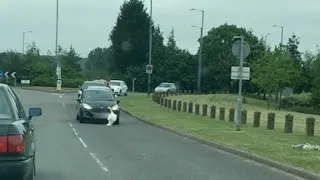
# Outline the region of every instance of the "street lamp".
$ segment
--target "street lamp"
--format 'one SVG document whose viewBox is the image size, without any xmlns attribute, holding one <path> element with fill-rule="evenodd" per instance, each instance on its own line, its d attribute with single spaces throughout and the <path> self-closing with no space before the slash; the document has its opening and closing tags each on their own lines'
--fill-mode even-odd
<svg viewBox="0 0 320 180">
<path fill-rule="evenodd" d="M 265 45 L 267 48 L 267 38 L 270 34 L 271 33 L 267 33 L 265 36 L 264 42 L 265 40 Z"/>
<path fill-rule="evenodd" d="M 149 65 L 151 65 L 152 57 L 152 41 L 153 43 L 152 34 L 152 14 L 153 2 L 154 1 L 150 0 L 150 17 L 149 32 Z M 148 73 L 148 96 L 150 96 L 150 89 L 151 77 L 151 73 Z"/>
<path fill-rule="evenodd" d="M 62 85 L 61 76 L 61 63 L 59 58 L 58 57 L 58 29 L 59 7 L 59 0 L 56 0 L 56 32 L 55 49 L 55 56 L 57 63 L 56 72 L 57 78 L 56 89 L 57 91 L 61 91 L 61 83 Z"/>
<path fill-rule="evenodd" d="M 201 71 L 202 67 L 201 68 L 202 64 L 202 51 L 203 39 L 203 35 L 204 19 L 204 10 L 192 8 L 189 10 L 193 11 L 197 11 L 201 12 L 202 16 L 202 20 L 200 30 L 201 30 L 200 37 L 200 44 L 198 65 L 198 72 L 197 87 L 197 91 L 200 92 L 201 88 L 200 90 L 201 84 L 201 73 L 202 75 Z M 197 26 L 192 26 L 195 27 Z"/>
<path fill-rule="evenodd" d="M 25 42 L 25 35 L 28 33 L 32 33 L 32 31 L 26 31 L 24 32 L 23 33 L 23 38 L 22 42 L 23 40 L 22 45 L 22 54 L 24 54 Z"/>
<path fill-rule="evenodd" d="M 283 42 L 283 34 L 284 26 L 277 25 L 273 25 L 272 27 L 276 27 L 281 28 L 281 43 L 280 44 L 282 48 Z"/>
</svg>

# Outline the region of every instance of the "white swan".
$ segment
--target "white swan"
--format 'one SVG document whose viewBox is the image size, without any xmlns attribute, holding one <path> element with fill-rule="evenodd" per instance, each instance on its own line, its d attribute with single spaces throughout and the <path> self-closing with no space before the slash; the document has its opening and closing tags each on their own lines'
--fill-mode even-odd
<svg viewBox="0 0 320 180">
<path fill-rule="evenodd" d="M 107 127 L 108 126 L 112 126 L 113 124 L 117 119 L 117 115 L 113 112 L 112 108 L 108 107 L 109 111 L 110 109 L 110 114 L 109 114 L 107 119 L 108 121 Z"/>
</svg>

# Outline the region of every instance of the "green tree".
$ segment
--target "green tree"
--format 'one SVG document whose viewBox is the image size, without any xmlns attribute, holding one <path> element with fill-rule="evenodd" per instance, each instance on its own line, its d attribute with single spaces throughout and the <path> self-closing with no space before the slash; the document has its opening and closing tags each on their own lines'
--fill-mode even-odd
<svg viewBox="0 0 320 180">
<path fill-rule="evenodd" d="M 85 65 L 86 67 L 86 72 L 89 77 L 96 78 L 106 78 L 110 75 L 110 71 L 112 71 L 112 52 L 111 48 L 102 48 L 98 47 L 91 51 L 90 52 L 88 55 L 88 59 Z"/>
<path fill-rule="evenodd" d="M 141 0 L 130 0 L 124 2 L 120 9 L 120 13 L 117 19 L 116 24 L 111 32 L 110 37 L 112 43 L 112 47 L 113 55 L 115 63 L 115 70 L 121 73 L 125 73 L 126 69 L 131 66 L 137 66 L 141 65 L 147 61 L 149 46 L 149 25 L 151 20 L 149 15 L 147 13 L 143 3 Z"/>
<path fill-rule="evenodd" d="M 259 41 L 258 37 L 254 36 L 252 31 L 247 30 L 244 28 L 240 28 L 235 25 L 224 24 L 218 27 L 212 28 L 204 38 L 203 41 L 203 67 L 202 90 L 215 91 L 222 91 L 235 92 L 237 91 L 238 83 L 237 81 L 231 81 L 230 76 L 231 66 L 238 65 L 239 61 L 232 55 L 231 50 L 233 42 L 233 37 L 236 36 L 243 35 L 245 39 L 249 44 L 251 48 L 251 52 L 249 56 L 245 59 L 245 66 L 249 66 L 256 60 L 261 58 L 265 49 L 264 43 Z M 246 83 L 245 87 L 249 90 L 254 89 L 250 83 Z"/>
</svg>

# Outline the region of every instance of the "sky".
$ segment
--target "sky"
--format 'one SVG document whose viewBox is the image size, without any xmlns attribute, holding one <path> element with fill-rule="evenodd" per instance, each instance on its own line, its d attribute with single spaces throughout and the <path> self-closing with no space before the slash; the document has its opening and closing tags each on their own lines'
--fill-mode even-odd
<svg viewBox="0 0 320 180">
<path fill-rule="evenodd" d="M 212 27 L 216 27 L 224 23 L 233 24 L 253 30 L 254 34 L 260 37 L 264 36 L 269 33 L 267 44 L 273 46 L 280 43 L 281 35 L 281 29 L 271 26 L 276 24 L 284 27 L 284 43 L 294 32 L 300 39 L 301 43 L 299 49 L 303 52 L 307 50 L 315 51 L 316 45 L 320 44 L 320 0 L 314 0 L 214 0 L 153 0 L 153 19 L 160 27 L 166 39 L 172 28 L 174 28 L 177 44 L 180 48 L 187 49 L 194 54 L 197 50 L 199 46 L 197 40 L 200 35 L 200 30 L 191 26 L 201 26 L 201 13 L 188 10 L 191 8 L 203 9 L 205 12 L 204 25 L 204 36 Z M 67 48 L 72 45 L 82 57 L 86 57 L 90 51 L 97 47 L 107 47 L 110 45 L 109 36 L 110 32 L 115 24 L 123 0 L 59 0 L 59 34 L 58 42 L 63 48 Z M 40 53 L 45 55 L 49 51 L 54 53 L 55 43 L 55 30 L 56 0 L 0 0 L 0 52 L 11 49 L 21 52 L 23 45 L 22 40 L 23 32 L 32 31 L 31 33 L 26 33 L 25 40 L 25 48 L 33 42 L 40 48 Z M 149 13 L 150 0 L 145 0 L 145 5 Z"/>
</svg>

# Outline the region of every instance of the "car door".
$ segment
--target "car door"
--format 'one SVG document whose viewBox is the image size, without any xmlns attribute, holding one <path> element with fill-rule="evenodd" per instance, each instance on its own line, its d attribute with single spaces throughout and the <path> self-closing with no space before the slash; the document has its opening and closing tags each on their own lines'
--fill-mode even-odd
<svg viewBox="0 0 320 180">
<path fill-rule="evenodd" d="M 30 155 L 28 156 L 33 156 L 35 152 L 35 146 L 36 142 L 35 133 L 35 129 L 34 125 L 26 114 L 21 102 L 15 92 L 10 88 L 8 88 L 8 91 L 14 103 L 13 104 L 15 112 L 17 115 L 19 119 L 19 123 L 21 123 L 24 127 L 24 134 L 26 146 L 26 153 Z"/>
</svg>

